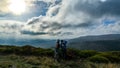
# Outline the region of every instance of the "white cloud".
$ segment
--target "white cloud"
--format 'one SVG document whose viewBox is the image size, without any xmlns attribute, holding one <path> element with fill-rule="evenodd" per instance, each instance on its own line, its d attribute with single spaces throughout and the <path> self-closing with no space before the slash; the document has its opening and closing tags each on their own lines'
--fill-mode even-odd
<svg viewBox="0 0 120 68">
<path fill-rule="evenodd" d="M 49 2 L 53 3 L 48 7 L 48 11 L 46 12 L 46 16 L 39 15 L 41 16 L 37 17 L 34 17 L 28 20 L 28 22 L 24 24 L 25 25 L 19 28 L 21 29 L 15 28 L 18 30 L 16 31 L 22 34 L 20 35 L 29 35 L 29 37 L 40 38 L 73 38 L 86 35 L 110 34 L 115 33 L 120 33 L 120 26 L 119 22 L 120 20 L 118 20 L 119 18 L 120 12 L 119 12 L 120 10 L 117 10 L 120 5 L 119 6 L 118 2 L 120 3 L 120 1 L 117 1 L 115 0 L 113 3 L 113 0 L 107 0 L 103 2 L 103 0 L 101 3 L 101 0 L 62 0 L 62 3 L 60 0 L 56 5 L 56 0 L 42 0 L 47 3 Z M 105 26 L 102 21 L 106 18 L 112 19 L 116 20 L 116 22 L 112 24 L 107 25 Z M 117 9 L 113 11 L 114 8 L 117 8 Z M 13 30 L 14 32 L 14 29 Z"/>
<path fill-rule="evenodd" d="M 8 1 L 9 0 L 1 0 L 0 3 L 0 13 L 1 15 L 4 11 L 4 13 L 8 13 L 8 7 L 7 9 Z"/>
<path fill-rule="evenodd" d="M 23 26 L 23 23 L 17 21 L 7 20 L 0 20 L 1 24 L 0 22 L 0 33 L 4 33 L 2 34 L 8 33 L 6 34 L 13 33 L 18 34 L 20 30 Z"/>
</svg>

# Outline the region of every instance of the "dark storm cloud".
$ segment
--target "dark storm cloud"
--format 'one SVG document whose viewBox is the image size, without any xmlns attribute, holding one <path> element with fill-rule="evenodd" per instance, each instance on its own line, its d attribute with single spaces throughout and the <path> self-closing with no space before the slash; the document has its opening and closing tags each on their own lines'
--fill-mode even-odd
<svg viewBox="0 0 120 68">
<path fill-rule="evenodd" d="M 30 35 L 34 36 L 32 35 L 47 35 L 52 36 L 56 36 L 61 34 L 61 32 L 35 32 L 27 30 L 26 31 L 25 30 L 21 31 L 21 34 Z"/>
<path fill-rule="evenodd" d="M 83 22 L 78 24 L 69 24 L 71 23 L 62 25 L 61 29 L 62 28 L 73 28 L 71 29 L 76 28 L 87 28 L 91 26 L 93 26 L 93 25 L 92 21 L 85 21 L 87 22 Z M 95 24 L 94 23 L 94 25 L 95 25 Z"/>
<path fill-rule="evenodd" d="M 90 24 L 92 23 L 87 22 L 89 23 L 85 23 L 75 24 L 70 24 L 72 23 L 66 24 L 54 23 L 51 24 L 51 26 L 50 24 L 48 28 L 52 28 L 50 29 L 53 30 L 63 29 L 61 28 L 66 29 L 71 29 L 75 28 L 73 29 L 78 28 L 86 28 L 92 25 Z"/>
<path fill-rule="evenodd" d="M 21 31 L 21 34 L 34 35 L 46 35 L 48 33 L 44 32 L 39 32 L 27 31 Z"/>
<path fill-rule="evenodd" d="M 118 16 L 120 15 L 120 8 L 119 10 L 120 4 L 120 0 L 108 0 L 104 2 L 97 1 L 99 2 L 92 3 L 92 4 L 88 2 L 82 3 L 80 5 L 80 1 L 76 4 L 74 8 L 75 8 L 75 10 L 84 12 L 94 17 L 100 17 L 105 15 L 109 15 Z"/>
</svg>

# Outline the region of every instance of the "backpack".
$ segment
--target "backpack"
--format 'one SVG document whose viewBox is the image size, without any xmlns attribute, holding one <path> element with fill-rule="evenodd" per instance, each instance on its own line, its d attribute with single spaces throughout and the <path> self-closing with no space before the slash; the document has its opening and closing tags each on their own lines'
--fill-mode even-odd
<svg viewBox="0 0 120 68">
<path fill-rule="evenodd" d="M 60 44 L 57 43 L 56 46 L 56 48 L 60 48 Z"/>
</svg>

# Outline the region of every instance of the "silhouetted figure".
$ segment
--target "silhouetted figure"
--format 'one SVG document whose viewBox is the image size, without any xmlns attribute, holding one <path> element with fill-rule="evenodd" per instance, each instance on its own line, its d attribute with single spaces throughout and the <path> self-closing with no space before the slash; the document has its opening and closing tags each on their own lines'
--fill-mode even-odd
<svg viewBox="0 0 120 68">
<path fill-rule="evenodd" d="M 60 40 L 57 40 L 55 48 L 55 55 L 54 56 L 55 60 L 59 61 L 60 53 Z"/>
<path fill-rule="evenodd" d="M 62 58 L 65 59 L 67 58 L 67 50 L 66 46 L 67 42 L 66 40 L 61 40 L 61 44 L 62 54 Z"/>
</svg>

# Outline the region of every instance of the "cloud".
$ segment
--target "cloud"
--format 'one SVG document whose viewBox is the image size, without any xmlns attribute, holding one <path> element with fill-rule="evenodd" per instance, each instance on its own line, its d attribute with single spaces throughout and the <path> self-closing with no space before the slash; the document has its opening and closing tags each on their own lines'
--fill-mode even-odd
<svg viewBox="0 0 120 68">
<path fill-rule="evenodd" d="M 29 19 L 27 24 L 30 25 L 28 24 L 33 24 L 37 22 L 39 22 L 39 17 L 35 17 L 31 18 L 30 21 Z"/>
<path fill-rule="evenodd" d="M 119 4 L 120 1 L 116 0 L 115 1 L 111 0 L 102 1 L 100 0 L 75 0 L 77 1 L 69 0 L 66 0 L 62 1 L 57 4 L 55 4 L 55 0 L 53 5 L 52 3 L 49 7 L 47 13 L 46 11 L 46 16 L 42 16 L 36 17 L 31 18 L 27 23 L 29 23 L 24 27 L 31 27 L 28 29 L 26 28 L 25 30 L 30 30 L 32 32 L 36 31 L 40 36 L 39 32 L 45 32 L 45 36 L 47 32 L 48 36 L 57 35 L 58 37 L 66 35 L 74 35 L 74 37 L 82 35 L 97 34 L 116 33 L 116 32 L 118 33 L 119 31 L 114 32 L 115 30 L 115 26 L 116 27 L 118 26 L 114 24 L 111 26 L 107 26 L 103 25 L 102 20 L 106 18 L 111 19 L 112 19 L 111 17 L 115 18 L 115 21 L 118 18 L 120 10 L 118 9 L 120 5 Z M 110 29 L 110 28 L 114 28 L 114 29 Z M 27 34 L 29 34 L 28 32 Z M 106 29 L 103 29 L 104 28 Z"/>
<path fill-rule="evenodd" d="M 2 14 L 7 13 L 8 13 L 8 8 L 7 7 L 8 5 L 8 1 L 6 0 L 1 0 L 0 3 L 0 14 L 4 13 Z"/>
<path fill-rule="evenodd" d="M 18 21 L 12 21 L 12 20 L 0 20 L 0 39 L 1 37 L 4 37 L 4 38 L 9 38 L 9 37 L 12 37 L 13 38 L 17 36 L 19 37 L 20 36 L 20 30 L 21 30 L 21 28 L 23 27 L 24 24 Z M 18 36 L 19 35 L 19 36 Z"/>
<path fill-rule="evenodd" d="M 44 35 L 48 33 L 42 32 L 37 32 L 25 31 L 21 31 L 22 34 L 26 34 L 33 35 Z"/>
<path fill-rule="evenodd" d="M 24 26 L 20 26 L 20 29 L 18 30 L 18 26 L 16 27 L 15 25 L 11 27 L 10 25 L 10 29 L 11 28 L 17 29 L 18 32 L 22 35 L 28 35 L 32 36 L 45 37 L 45 36 L 49 38 L 73 38 L 85 35 L 91 35 L 111 34 L 120 33 L 120 27 L 119 29 L 120 23 L 119 17 L 120 15 L 120 9 L 119 11 L 120 4 L 119 6 L 120 1 L 116 0 L 43 0 L 39 1 L 35 1 L 31 3 L 35 5 L 38 3 L 40 4 L 41 2 L 47 4 L 46 9 L 47 10 L 38 10 L 44 12 L 43 15 L 41 14 L 38 16 L 33 17 L 27 21 L 27 22 L 22 25 Z M 107 25 L 103 25 L 106 24 L 105 21 L 106 20 L 115 21 L 115 22 L 111 24 L 109 22 Z M 42 7 L 43 7 L 43 5 L 39 5 Z M 6 27 L 8 27 L 7 25 Z M 35 2 L 37 3 L 34 3 Z"/>
<path fill-rule="evenodd" d="M 109 15 L 118 16 L 120 15 L 120 10 L 119 9 L 120 3 L 119 5 L 120 1 L 118 0 L 113 0 L 115 1 L 111 0 L 106 0 L 105 2 L 101 2 L 98 0 L 92 3 L 86 2 L 87 3 L 78 4 L 82 1 L 77 2 L 77 3 L 74 7 L 76 11 L 81 11 L 86 13 L 90 15 L 91 16 L 96 17 L 100 17 L 105 15 Z"/>
</svg>

